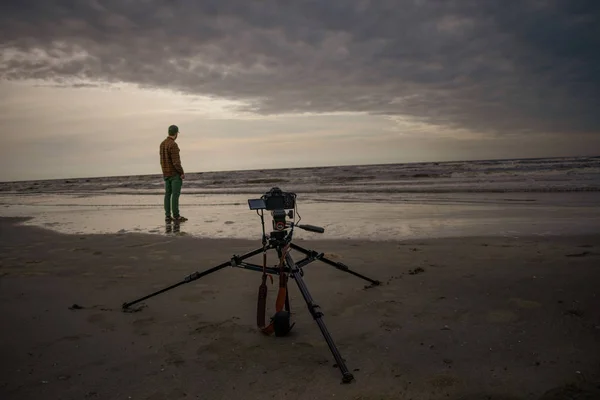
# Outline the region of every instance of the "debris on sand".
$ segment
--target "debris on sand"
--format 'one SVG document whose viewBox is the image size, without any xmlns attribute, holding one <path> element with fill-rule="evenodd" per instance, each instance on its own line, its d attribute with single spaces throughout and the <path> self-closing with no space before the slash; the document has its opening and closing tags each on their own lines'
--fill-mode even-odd
<svg viewBox="0 0 600 400">
<path fill-rule="evenodd" d="M 422 267 L 418 267 L 412 270 L 409 270 L 409 275 L 414 275 L 425 272 L 425 271 Z"/>
<path fill-rule="evenodd" d="M 113 311 L 113 309 L 111 308 L 102 307 L 101 305 L 96 305 L 89 307 L 79 305 L 75 303 L 72 306 L 68 307 L 71 311 L 72 310 L 93 309 L 103 311 Z"/>
<path fill-rule="evenodd" d="M 567 254 L 566 257 L 582 257 L 592 254 L 588 251 L 583 251 L 585 252 L 572 254 Z"/>
<path fill-rule="evenodd" d="M 128 313 L 134 313 L 142 311 L 143 309 L 147 307 L 146 305 L 142 304 L 142 305 L 135 307 L 129 307 L 122 309 L 123 312 Z"/>
<path fill-rule="evenodd" d="M 572 315 L 577 317 L 581 317 L 583 316 L 583 312 L 581 310 L 577 309 L 570 309 L 566 311 L 565 310 L 565 315 Z"/>
<path fill-rule="evenodd" d="M 590 384 L 579 385 L 571 384 L 566 384 L 566 385 L 554 388 L 544 393 L 538 400 L 560 400 L 564 399 L 581 400 L 588 400 L 597 399 L 600 394 L 600 388 L 594 387 Z"/>
</svg>

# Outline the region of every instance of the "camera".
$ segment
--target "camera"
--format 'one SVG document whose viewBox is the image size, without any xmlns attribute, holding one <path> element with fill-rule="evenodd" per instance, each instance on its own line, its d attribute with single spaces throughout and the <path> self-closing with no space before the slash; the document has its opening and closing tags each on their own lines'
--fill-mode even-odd
<svg viewBox="0 0 600 400">
<path fill-rule="evenodd" d="M 271 212 L 273 219 L 273 230 L 277 232 L 282 232 L 289 226 L 286 222 L 286 217 L 293 218 L 294 215 L 292 210 L 295 209 L 296 203 L 296 194 L 291 192 L 285 192 L 277 187 L 273 187 L 259 199 L 249 199 L 248 202 L 250 210 L 261 210 L 265 209 Z M 291 210 L 288 212 L 285 210 Z"/>
<path fill-rule="evenodd" d="M 270 211 L 295 209 L 296 198 L 296 194 L 291 192 L 283 192 L 279 187 L 273 187 L 259 199 L 249 199 L 248 202 L 251 210 L 265 209 Z"/>
</svg>

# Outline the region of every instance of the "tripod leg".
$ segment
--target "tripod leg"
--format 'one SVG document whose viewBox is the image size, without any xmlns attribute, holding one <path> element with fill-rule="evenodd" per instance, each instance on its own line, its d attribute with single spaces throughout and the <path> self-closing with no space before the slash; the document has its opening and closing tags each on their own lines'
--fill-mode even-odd
<svg viewBox="0 0 600 400">
<path fill-rule="evenodd" d="M 245 254 L 245 255 L 239 257 L 235 257 L 231 260 L 209 269 L 202 272 L 195 272 L 189 275 L 181 281 L 177 283 L 140 298 L 135 300 L 131 302 L 127 302 L 123 303 L 122 308 L 123 310 L 126 309 L 132 305 L 170 290 L 175 288 L 181 285 L 191 282 L 228 266 L 232 266 L 235 262 L 236 265 L 241 262 L 241 260 L 251 257 L 262 252 L 263 252 L 263 248 L 260 248 Z"/>
<path fill-rule="evenodd" d="M 231 265 L 231 262 L 226 262 L 203 272 L 196 272 L 188 276 L 182 281 L 160 290 L 138 299 L 130 302 L 123 303 L 122 308 L 125 309 L 132 305 L 165 292 L 184 284 L 200 278 L 230 265 Z"/>
<path fill-rule="evenodd" d="M 349 371 L 332 338 L 322 319 L 323 313 L 319 310 L 319 306 L 315 304 L 301 275 L 299 269 L 295 264 L 288 252 L 286 256 L 286 261 L 305 301 L 306 301 L 309 311 L 319 327 L 342 374 L 342 383 L 348 383 L 355 379 Z"/>
<path fill-rule="evenodd" d="M 371 283 L 371 286 L 378 286 L 382 282 L 375 280 L 353 271 L 347 266 L 340 262 L 335 262 L 325 257 L 322 253 L 318 253 L 315 251 L 305 249 L 292 243 L 290 245 L 291 248 L 304 254 L 310 259 L 316 259 L 334 267 L 335 268 L 353 275 L 365 280 Z"/>
</svg>

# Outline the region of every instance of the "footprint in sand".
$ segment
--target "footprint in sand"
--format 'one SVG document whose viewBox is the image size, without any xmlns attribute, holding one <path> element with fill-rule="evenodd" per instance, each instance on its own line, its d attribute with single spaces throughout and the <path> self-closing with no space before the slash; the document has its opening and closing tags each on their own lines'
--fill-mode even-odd
<svg viewBox="0 0 600 400">
<path fill-rule="evenodd" d="M 580 383 L 576 385 L 568 383 L 562 386 L 551 389 L 544 393 L 538 400 L 561 400 L 565 399 L 574 400 L 587 400 L 600 398 L 600 386 L 594 386 L 593 383 Z"/>
<path fill-rule="evenodd" d="M 202 301 L 206 300 L 206 298 L 211 296 L 217 293 L 217 291 L 209 289 L 204 289 L 206 290 L 203 290 L 199 293 L 194 294 L 190 294 L 180 297 L 180 300 L 190 302 Z"/>
<path fill-rule="evenodd" d="M 86 252 L 91 250 L 89 249 L 91 248 L 83 247 L 76 247 L 78 248 L 74 248 L 70 249 L 71 252 L 86 251 Z"/>
<path fill-rule="evenodd" d="M 449 388 L 457 385 L 461 383 L 460 379 L 454 376 L 448 375 L 439 375 L 430 379 L 429 382 L 431 386 L 435 388 L 442 389 Z"/>
<path fill-rule="evenodd" d="M 493 323 L 507 323 L 516 321 L 518 318 L 517 314 L 509 310 L 494 310 L 487 313 L 487 321 Z"/>
<path fill-rule="evenodd" d="M 149 243 L 145 243 L 128 245 L 125 247 L 131 247 L 129 248 L 136 247 L 141 247 L 145 248 L 150 247 L 163 245 L 171 243 L 173 241 L 169 241 L 165 242 Z"/>
<path fill-rule="evenodd" d="M 105 281 L 94 286 L 97 289 L 103 290 L 109 288 L 114 285 L 118 283 L 118 281 L 116 280 L 107 280 L 109 281 Z"/>
<path fill-rule="evenodd" d="M 112 270 L 120 270 L 131 269 L 132 267 L 128 265 L 117 265 L 112 267 Z"/>
<path fill-rule="evenodd" d="M 541 305 L 539 302 L 528 300 L 517 298 L 511 298 L 508 302 L 522 309 L 532 309 L 541 307 Z"/>
<path fill-rule="evenodd" d="M 99 326 L 104 329 L 109 330 L 114 330 L 116 324 L 106 321 L 106 317 L 104 314 L 96 313 L 98 314 L 93 314 L 87 319 L 88 321 L 89 322 Z"/>
<path fill-rule="evenodd" d="M 231 335 L 235 332 L 245 332 L 256 333 L 255 328 L 239 324 L 234 321 L 239 320 L 239 317 L 234 317 L 218 322 L 203 322 L 189 333 L 192 335 L 199 334 L 205 335 L 216 334 L 223 336 L 224 334 Z"/>
<path fill-rule="evenodd" d="M 88 318 L 88 322 L 94 323 L 101 322 L 105 320 L 105 316 L 102 314 L 93 314 L 89 317 Z"/>
<path fill-rule="evenodd" d="M 137 327 L 146 326 L 154 322 L 156 318 L 152 317 L 147 317 L 145 318 L 141 318 L 134 320 L 132 324 Z"/>
<path fill-rule="evenodd" d="M 358 305 L 348 306 L 343 309 L 344 310 L 337 311 L 333 311 L 332 310 L 331 315 L 335 317 L 349 317 L 355 315 L 359 310 L 364 308 L 365 306 L 362 304 L 356 304 Z"/>
<path fill-rule="evenodd" d="M 381 292 L 381 296 L 389 299 L 390 298 L 398 298 L 399 294 L 400 291 L 401 293 L 401 288 L 392 286 L 387 286 L 382 288 Z M 399 279 L 399 278 L 400 277 L 396 278 Z"/>
<path fill-rule="evenodd" d="M 180 297 L 181 302 L 182 301 L 191 302 L 201 301 L 205 300 L 205 295 L 201 294 L 190 294 L 192 295 L 187 295 Z"/>
<path fill-rule="evenodd" d="M 325 257 L 330 259 L 333 260 L 341 259 L 341 255 L 340 255 L 336 253 L 325 253 Z"/>
<path fill-rule="evenodd" d="M 165 363 L 170 365 L 179 366 L 185 364 L 185 361 L 181 355 L 173 351 L 169 351 L 169 356 L 165 359 Z"/>
<path fill-rule="evenodd" d="M 92 337 L 92 335 L 88 334 L 78 334 L 80 335 L 75 335 L 65 336 L 57 340 L 57 342 L 68 341 L 70 342 L 75 341 L 79 341 L 79 340 Z"/>
<path fill-rule="evenodd" d="M 21 273 L 20 272 L 20 276 L 31 276 L 29 277 L 36 276 L 45 276 L 50 274 L 48 272 L 38 271 L 26 271 Z"/>
<path fill-rule="evenodd" d="M 349 306 L 340 311 L 335 311 L 331 313 L 332 316 L 339 317 L 350 317 L 355 315 L 361 312 L 367 312 L 369 313 L 376 312 L 381 315 L 386 316 L 395 314 L 397 307 L 402 303 L 396 300 L 390 299 L 389 300 L 379 301 L 375 301 L 367 303 L 363 303 Z"/>
<path fill-rule="evenodd" d="M 292 346 L 301 348 L 305 348 L 305 349 L 309 348 L 313 348 L 316 346 L 312 344 L 307 342 L 294 342 L 296 343 L 292 343 Z"/>
<path fill-rule="evenodd" d="M 390 331 L 397 331 L 403 328 L 400 324 L 399 324 L 390 319 L 387 319 L 380 322 L 380 328 L 381 328 L 389 332 Z"/>
<path fill-rule="evenodd" d="M 134 320 L 132 324 L 134 329 L 134 333 L 141 336 L 145 336 L 148 335 L 146 328 L 151 325 L 155 323 L 155 318 L 153 317 L 149 317 L 145 318 L 142 318 Z"/>
</svg>

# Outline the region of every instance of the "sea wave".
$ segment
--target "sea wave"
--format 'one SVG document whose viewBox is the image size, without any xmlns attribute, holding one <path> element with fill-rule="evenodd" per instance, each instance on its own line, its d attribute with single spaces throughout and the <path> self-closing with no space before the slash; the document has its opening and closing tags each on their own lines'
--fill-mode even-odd
<svg viewBox="0 0 600 400">
<path fill-rule="evenodd" d="M 564 157 L 543 159 L 464 161 L 328 167 L 290 168 L 262 170 L 187 173 L 183 188 L 187 193 L 206 194 L 225 194 L 262 193 L 275 185 L 286 190 L 306 193 L 344 193 L 348 192 L 367 193 L 454 193 L 477 192 L 568 192 L 600 190 L 600 157 Z M 49 180 L 0 183 L 0 194 L 62 194 L 66 193 L 95 194 L 101 193 L 120 194 L 150 194 L 162 192 L 164 183 L 161 175 L 130 176 Z"/>
</svg>

